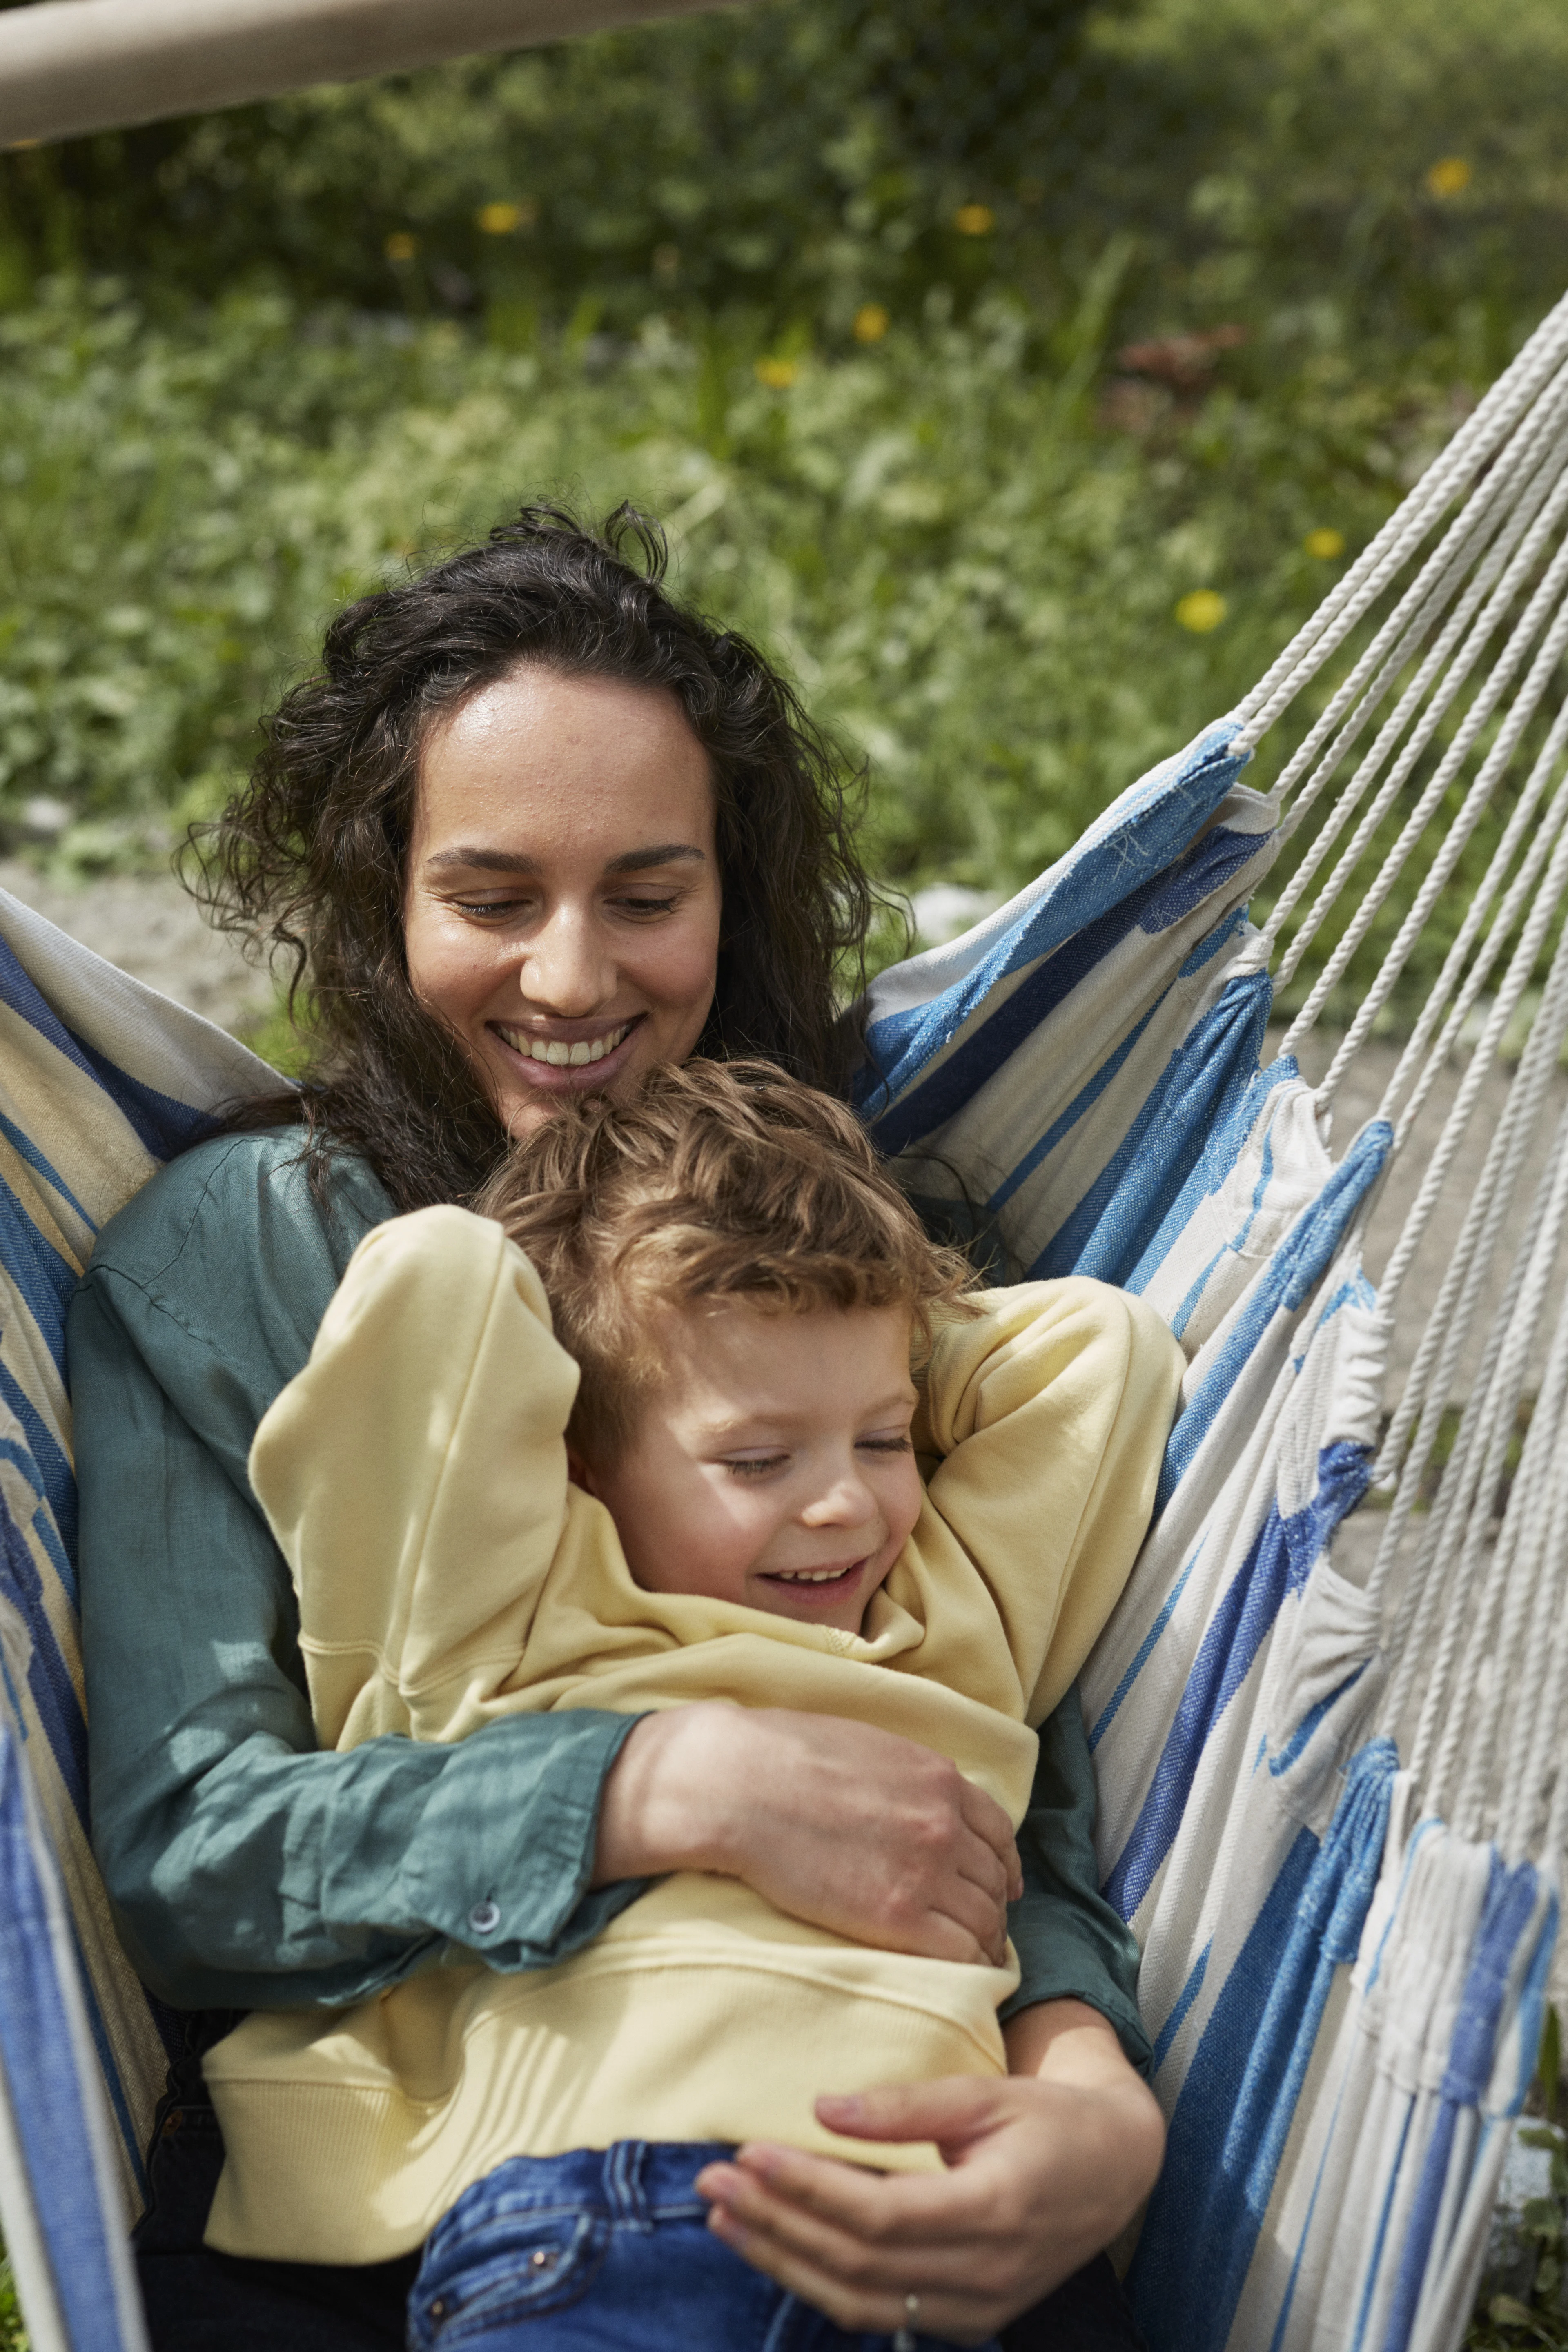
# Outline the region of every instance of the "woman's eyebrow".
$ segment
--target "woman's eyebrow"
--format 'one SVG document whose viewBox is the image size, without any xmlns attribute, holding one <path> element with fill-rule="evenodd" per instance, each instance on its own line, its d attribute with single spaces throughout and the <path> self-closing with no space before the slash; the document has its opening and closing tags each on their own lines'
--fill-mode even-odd
<svg viewBox="0 0 1568 2352">
<path fill-rule="evenodd" d="M 656 845 L 644 849 L 628 852 L 608 861 L 603 870 L 608 875 L 627 874 L 681 861 L 706 863 L 706 853 L 700 847 L 691 844 L 675 843 Z"/>
<path fill-rule="evenodd" d="M 529 855 L 469 845 L 458 845 L 434 853 L 425 861 L 426 869 L 474 869 L 506 874 L 533 874 L 539 870 L 539 861 Z M 624 875 L 679 862 L 707 863 L 705 851 L 694 845 L 675 842 L 627 852 L 606 862 L 604 871 L 606 875 Z"/>
</svg>

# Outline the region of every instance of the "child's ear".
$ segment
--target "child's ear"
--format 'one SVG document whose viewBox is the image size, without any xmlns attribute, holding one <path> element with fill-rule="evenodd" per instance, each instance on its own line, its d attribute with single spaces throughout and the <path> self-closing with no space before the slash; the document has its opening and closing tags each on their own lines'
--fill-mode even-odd
<svg viewBox="0 0 1568 2352">
<path fill-rule="evenodd" d="M 568 1444 L 567 1454 L 569 1480 L 589 1495 L 596 1495 L 596 1488 L 593 1472 L 585 1460 L 574 1446 Z"/>
</svg>

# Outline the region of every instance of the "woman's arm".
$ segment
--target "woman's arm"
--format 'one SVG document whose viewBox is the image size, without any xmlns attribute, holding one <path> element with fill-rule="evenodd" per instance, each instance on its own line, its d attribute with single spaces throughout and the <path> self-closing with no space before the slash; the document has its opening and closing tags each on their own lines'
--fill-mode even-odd
<svg viewBox="0 0 1568 2352">
<path fill-rule="evenodd" d="M 980 2344 L 1049 2293 L 1119 2234 L 1151 2190 L 1163 2153 L 1163 2122 L 1155 2100 L 1124 2059 L 1113 2031 L 1095 2011 L 1066 1999 L 1028 2009 L 1006 2028 L 1011 2074 L 1000 2082 L 963 2077 L 816 2102 L 819 2119 L 836 2132 L 873 2143 L 919 2138 L 937 2141 L 950 2168 L 942 2174 L 883 2175 L 766 2144 L 742 2148 L 734 2163 L 707 2168 L 696 2186 L 710 2201 L 710 2227 L 747 2260 L 847 2329 L 888 2334 L 908 2323 L 908 2295 L 919 2296 L 919 2332 L 962 2344 Z"/>
<path fill-rule="evenodd" d="M 1024 1887 L 1008 1820 L 999 1806 L 939 1755 L 872 1727 L 784 1710 L 752 1710 L 713 1704 L 682 1706 L 642 1720 L 616 1759 L 605 1788 L 595 1884 L 684 1866 L 739 1877 L 790 1914 L 862 1943 L 932 1957 L 1000 1965 L 1005 1954 L 1007 1905 Z"/>
</svg>

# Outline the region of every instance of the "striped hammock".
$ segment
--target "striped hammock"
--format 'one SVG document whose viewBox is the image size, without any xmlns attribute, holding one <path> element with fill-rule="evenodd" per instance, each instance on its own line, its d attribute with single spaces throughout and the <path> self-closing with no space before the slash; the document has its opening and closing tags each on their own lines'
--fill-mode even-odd
<svg viewBox="0 0 1568 2352">
<path fill-rule="evenodd" d="M 1061 862 L 965 938 L 899 966 L 875 983 L 861 1111 L 923 1208 L 1016 1278 L 1087 1272 L 1142 1293 L 1167 1317 L 1189 1360 L 1153 1528 L 1082 1683 L 1100 1791 L 1100 1854 L 1108 1895 L 1135 1927 L 1171 2153 L 1132 2256 L 1129 2288 L 1154 2352 L 1440 2352 L 1462 2338 L 1509 2134 L 1532 2073 L 1552 1956 L 1568 1800 L 1568 1326 L 1558 1260 L 1568 1220 L 1568 1120 L 1544 1140 L 1568 1020 L 1568 302 L 1552 315 L 1315 617 L 1239 709 L 1121 796 Z M 159 2019 L 116 1946 L 89 1851 L 62 1314 L 95 1230 L 215 1105 L 272 1080 L 245 1050 L 0 897 L 0 1145 L 5 1242 L 0 1357 L 0 2213 L 37 2352 L 134 2352 L 144 2341 L 124 2236 L 164 2056 Z M 1335 1157 L 1330 1114 L 1415 950 L 1433 936 L 1447 946 L 1381 1101 Z M 1325 1007 L 1406 870 L 1416 884 L 1357 1013 L 1315 1083 L 1303 1075 Z M 1405 1283 L 1480 1106 L 1493 1129 L 1434 1297 Z M 1369 1218 L 1401 1160 L 1419 1181 L 1375 1287 L 1362 1264 Z M 1314 681 L 1311 721 L 1265 791 L 1244 780 L 1270 728 Z M 1304 845 L 1261 932 L 1247 904 L 1291 835 Z M 1364 1575 L 1336 1533 L 1360 1505 L 1379 1534 Z M 1454 911 L 1444 890 L 1485 817 L 1480 876 Z M 1271 1057 L 1266 1033 L 1282 986 L 1301 1006 Z M 1498 1111 L 1500 1049 L 1528 1031 Z"/>
</svg>

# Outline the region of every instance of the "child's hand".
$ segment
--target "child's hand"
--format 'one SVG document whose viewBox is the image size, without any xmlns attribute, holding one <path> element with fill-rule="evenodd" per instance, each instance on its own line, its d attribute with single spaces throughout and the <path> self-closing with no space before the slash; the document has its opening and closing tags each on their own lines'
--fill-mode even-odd
<svg viewBox="0 0 1568 2352">
<path fill-rule="evenodd" d="M 896 1735 L 845 1719 L 705 1702 L 644 1717 L 629 1736 L 605 1785 L 594 1884 L 689 1867 L 738 1877 L 789 1915 L 864 1944 L 939 1958 L 1001 1965 L 1005 1956 L 1005 1904 L 1023 1892 L 1017 1855 L 1007 1817 L 989 1795 L 962 1776 L 949 1760 Z"/>
<path fill-rule="evenodd" d="M 1150 2191 L 1163 2154 L 1163 2124 L 1153 2098 L 1127 2063 L 1110 2025 L 1082 2004 L 1064 2000 L 1025 2011 L 1009 2031 L 1010 2055 L 1030 2070 L 997 2080 L 961 2077 L 817 2101 L 818 2119 L 837 2133 L 870 2141 L 935 2140 L 950 2168 L 947 2172 L 880 2176 L 841 2162 L 763 2143 L 741 2148 L 734 2162 L 706 2167 L 695 2185 L 710 2202 L 710 2227 L 746 2260 L 849 2331 L 890 2334 L 903 2326 L 960 2344 L 982 2344 L 1079 2268 L 1121 2231 Z"/>
</svg>

